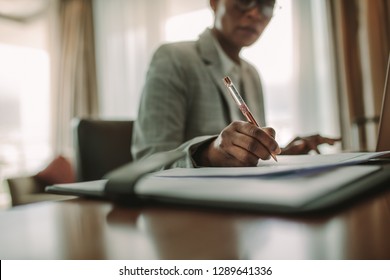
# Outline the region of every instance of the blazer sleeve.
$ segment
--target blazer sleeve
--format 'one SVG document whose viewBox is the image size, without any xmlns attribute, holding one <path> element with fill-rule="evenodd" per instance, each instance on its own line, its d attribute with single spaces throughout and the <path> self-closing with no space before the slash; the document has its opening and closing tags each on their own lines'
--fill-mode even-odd
<svg viewBox="0 0 390 280">
<path fill-rule="evenodd" d="M 206 141 L 211 141 L 216 135 L 196 137 L 185 142 L 185 127 L 187 120 L 191 97 L 188 92 L 186 83 L 188 72 L 183 69 L 180 60 L 189 58 L 181 57 L 180 53 L 176 51 L 172 45 L 163 45 L 155 52 L 146 76 L 146 82 L 142 92 L 138 114 L 134 124 L 131 151 L 135 160 L 143 158 L 157 152 L 166 151 L 174 149 L 180 149 L 186 152 L 186 157 L 165 168 L 182 167 L 195 167 L 192 155 L 200 145 Z"/>
</svg>

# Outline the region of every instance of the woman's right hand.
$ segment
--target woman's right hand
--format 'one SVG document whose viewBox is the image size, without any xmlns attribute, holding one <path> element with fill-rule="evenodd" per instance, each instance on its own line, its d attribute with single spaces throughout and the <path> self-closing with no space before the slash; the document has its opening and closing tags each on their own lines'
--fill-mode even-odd
<svg viewBox="0 0 390 280">
<path fill-rule="evenodd" d="M 259 159 L 264 160 L 269 160 L 271 156 L 270 152 L 275 155 L 279 154 L 281 150 L 278 144 L 275 140 L 275 131 L 271 128 L 260 128 L 248 122 L 240 121 L 235 121 L 222 130 L 216 139 L 208 145 L 198 150 L 194 158 L 199 166 L 222 167 L 241 167 L 256 166 Z"/>
</svg>

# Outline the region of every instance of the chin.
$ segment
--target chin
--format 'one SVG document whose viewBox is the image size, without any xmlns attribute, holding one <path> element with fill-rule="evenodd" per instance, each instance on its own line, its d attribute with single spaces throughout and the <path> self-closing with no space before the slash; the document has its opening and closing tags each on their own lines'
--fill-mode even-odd
<svg viewBox="0 0 390 280">
<path fill-rule="evenodd" d="M 255 37 L 257 38 L 246 39 L 241 41 L 241 45 L 244 47 L 246 47 L 250 46 L 256 42 L 259 38 L 260 37 Z"/>
<path fill-rule="evenodd" d="M 242 36 L 240 42 L 242 46 L 249 46 L 253 44 L 259 39 L 260 35 L 252 33 L 248 36 Z"/>
</svg>

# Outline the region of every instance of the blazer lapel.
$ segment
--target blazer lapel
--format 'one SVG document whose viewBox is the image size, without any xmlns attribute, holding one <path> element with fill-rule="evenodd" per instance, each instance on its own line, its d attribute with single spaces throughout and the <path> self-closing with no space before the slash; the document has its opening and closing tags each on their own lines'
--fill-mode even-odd
<svg viewBox="0 0 390 280">
<path fill-rule="evenodd" d="M 199 52 L 213 81 L 217 87 L 221 96 L 223 101 L 223 105 L 225 109 L 225 116 L 228 123 L 233 122 L 231 121 L 237 119 L 237 117 L 241 119 L 237 106 L 224 85 L 223 78 L 227 74 L 223 73 L 222 66 L 216 47 L 215 47 L 210 29 L 208 29 L 200 35 L 198 42 L 198 46 Z"/>
<path fill-rule="evenodd" d="M 257 120 L 260 126 L 266 126 L 264 112 L 263 107 L 264 109 L 264 102 L 262 97 L 263 95 L 262 91 L 262 87 L 259 79 L 255 79 L 258 77 L 257 71 L 256 73 L 254 69 L 253 70 L 247 62 L 243 60 L 243 70 L 242 77 L 244 84 L 245 89 L 246 87 L 245 96 L 245 101 Z"/>
</svg>

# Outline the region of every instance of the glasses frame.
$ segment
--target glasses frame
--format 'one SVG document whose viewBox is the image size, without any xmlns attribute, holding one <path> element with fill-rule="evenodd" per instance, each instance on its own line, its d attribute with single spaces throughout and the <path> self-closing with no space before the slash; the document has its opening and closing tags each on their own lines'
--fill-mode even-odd
<svg viewBox="0 0 390 280">
<path fill-rule="evenodd" d="M 279 4 L 278 6 L 277 1 L 272 1 L 275 3 L 271 4 L 269 0 L 254 0 L 248 1 L 248 5 L 244 5 L 242 1 L 238 0 L 234 0 L 234 4 L 236 8 L 242 12 L 247 12 L 253 9 L 254 8 L 258 8 L 262 15 L 269 19 L 273 17 L 275 14 L 275 10 L 276 10 L 280 9 Z"/>
</svg>

